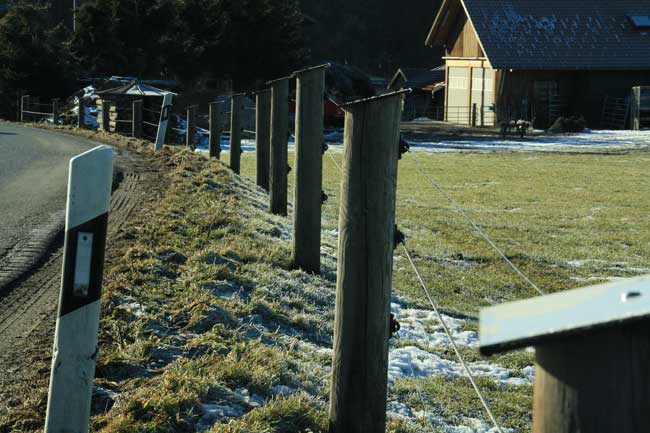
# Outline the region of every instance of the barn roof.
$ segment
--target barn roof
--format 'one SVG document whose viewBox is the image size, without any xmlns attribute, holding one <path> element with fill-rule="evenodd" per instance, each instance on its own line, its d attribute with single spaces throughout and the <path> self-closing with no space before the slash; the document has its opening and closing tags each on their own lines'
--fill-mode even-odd
<svg viewBox="0 0 650 433">
<path fill-rule="evenodd" d="M 130 83 L 119 87 L 97 92 L 97 94 L 118 95 L 150 96 L 163 96 L 166 94 L 175 94 L 175 93 L 160 89 L 137 81 L 134 81 Z"/>
<path fill-rule="evenodd" d="M 466 13 L 474 28 L 484 52 L 494 69 L 545 70 L 603 70 L 650 69 L 650 26 L 643 25 L 650 14 L 650 0 L 444 0 L 427 40 L 428 46 L 439 46 L 444 45 L 458 13 Z"/>
<path fill-rule="evenodd" d="M 429 86 L 445 81 L 445 69 L 435 68 L 436 69 L 416 68 L 399 68 L 387 87 L 392 88 L 395 83 L 400 77 L 405 83 L 403 87 L 417 89 L 423 89 Z"/>
</svg>

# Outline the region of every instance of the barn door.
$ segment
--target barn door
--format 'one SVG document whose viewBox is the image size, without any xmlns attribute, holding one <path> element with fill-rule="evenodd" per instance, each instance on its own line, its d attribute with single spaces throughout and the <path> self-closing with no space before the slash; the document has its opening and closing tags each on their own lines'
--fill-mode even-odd
<svg viewBox="0 0 650 433">
<path fill-rule="evenodd" d="M 446 121 L 450 123 L 468 125 L 470 122 L 470 107 L 468 106 L 469 98 L 469 69 L 466 67 L 449 67 L 448 71 L 448 91 L 446 117 Z"/>
</svg>

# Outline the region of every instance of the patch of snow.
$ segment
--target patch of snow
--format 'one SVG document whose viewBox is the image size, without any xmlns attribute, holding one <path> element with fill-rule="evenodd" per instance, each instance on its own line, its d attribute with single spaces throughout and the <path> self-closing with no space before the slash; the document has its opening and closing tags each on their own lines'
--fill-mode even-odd
<svg viewBox="0 0 650 433">
<path fill-rule="evenodd" d="M 243 408 L 238 406 L 232 406 L 215 404 L 201 403 L 202 415 L 198 421 L 196 427 L 196 431 L 203 432 L 208 430 L 215 424 L 226 420 L 238 418 L 244 415 L 247 411 Z"/>
<path fill-rule="evenodd" d="M 266 402 L 265 398 L 257 394 L 250 395 L 249 391 L 245 388 L 239 388 L 234 391 L 241 397 L 243 401 L 253 407 L 258 407 L 263 406 Z"/>
<path fill-rule="evenodd" d="M 562 150 L 578 150 L 587 148 L 612 149 L 650 147 L 650 131 L 615 131 L 601 130 L 588 133 L 562 134 L 534 136 L 521 139 L 510 138 L 503 140 L 495 136 L 462 136 L 458 137 L 440 136 L 434 136 L 430 139 L 425 141 L 408 141 L 412 152 L 426 152 L 430 153 L 445 152 L 457 152 L 470 151 L 487 152 L 521 150 L 549 151 Z"/>
<path fill-rule="evenodd" d="M 270 390 L 271 394 L 275 396 L 289 396 L 296 393 L 298 391 L 285 385 L 275 385 L 277 386 L 273 386 Z"/>
<path fill-rule="evenodd" d="M 409 346 L 390 350 L 389 357 L 388 377 L 391 384 L 395 383 L 398 379 L 406 377 L 424 378 L 433 376 L 464 377 L 465 372 L 460 363 L 444 359 L 434 354 L 413 346 Z M 486 361 L 480 361 L 467 364 L 474 376 L 479 377 L 487 377 L 500 384 L 515 386 L 532 385 L 532 378 L 528 376 L 524 378 L 514 376 L 510 370 Z"/>
<path fill-rule="evenodd" d="M 401 326 L 399 333 L 399 338 L 403 340 L 411 340 L 427 344 L 431 346 L 449 345 L 450 343 L 448 338 L 434 311 L 421 309 L 403 308 L 397 301 L 391 304 L 391 311 L 395 316 Z M 467 320 L 459 319 L 449 316 L 443 314 L 443 319 L 451 332 L 455 342 L 459 346 L 464 347 L 477 348 L 479 344 L 479 338 L 477 332 L 463 330 L 463 326 L 467 324 Z"/>
</svg>

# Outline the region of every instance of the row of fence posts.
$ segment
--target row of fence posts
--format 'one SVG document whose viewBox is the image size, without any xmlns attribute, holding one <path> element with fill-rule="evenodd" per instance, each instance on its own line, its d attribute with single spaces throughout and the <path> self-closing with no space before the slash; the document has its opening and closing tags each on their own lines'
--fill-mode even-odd
<svg viewBox="0 0 650 433">
<path fill-rule="evenodd" d="M 400 122 L 404 90 L 378 97 L 358 101 L 345 105 L 344 161 L 341 191 L 333 367 L 330 406 L 330 432 L 385 432 L 393 250 L 396 246 L 395 211 Z M 289 83 L 292 78 L 296 78 L 295 175 L 292 258 L 294 266 L 311 273 L 320 273 L 321 214 L 324 195 L 322 188 L 323 155 L 325 151 L 324 128 L 325 64 L 296 72 L 291 76 L 267 82 L 269 88 L 254 93 L 256 101 L 257 184 L 269 192 L 269 211 L 277 215 L 287 216 L 289 112 Z M 231 107 L 230 152 L 230 167 L 236 173 L 240 173 L 241 137 L 241 117 L 244 94 L 233 96 Z M 210 157 L 219 158 L 220 108 L 214 102 L 210 107 Z M 190 126 L 193 115 L 190 107 L 188 111 L 188 137 L 194 137 Z"/>
<path fill-rule="evenodd" d="M 396 244 L 395 211 L 400 122 L 404 91 L 345 104 L 344 162 L 342 170 L 333 366 L 330 405 L 330 433 L 384 432 L 386 423 L 387 383 L 393 253 Z M 113 156 L 109 147 L 102 146 L 71 160 L 63 276 L 45 432 L 86 431 L 88 427 L 93 376 L 97 351 L 97 333 Z M 257 156 L 258 164 L 257 184 L 269 190 L 269 210 L 276 215 L 287 215 L 289 80 L 297 78 L 296 126 L 296 178 L 294 196 L 293 259 L 296 266 L 308 272 L 320 273 L 320 250 L 324 137 L 323 113 L 326 65 L 297 71 L 294 75 L 269 82 L 270 88 L 256 93 Z M 233 96 L 231 108 L 231 169 L 237 173 L 240 169 L 243 99 L 245 94 Z M 210 106 L 211 139 L 210 156 L 219 157 L 221 108 L 215 103 Z M 195 107 L 188 107 L 188 138 L 195 127 Z M 160 125 L 169 117 L 170 99 L 164 99 Z M 81 100 L 79 124 L 83 128 L 83 104 Z M 134 106 L 134 120 L 141 105 Z M 134 135 L 140 132 L 134 121 Z M 77 215 L 89 216 L 81 221 Z M 157 140 L 156 150 L 163 145 Z"/>
<path fill-rule="evenodd" d="M 52 99 L 50 104 L 41 104 L 37 98 L 33 98 L 29 95 L 24 95 L 21 97 L 20 108 L 20 122 L 27 122 L 28 116 L 45 116 L 52 117 L 55 124 L 56 124 L 60 116 L 60 99 Z M 50 107 L 51 111 L 43 112 L 39 107 L 39 112 L 32 109 L 33 106 L 40 107 Z"/>
</svg>

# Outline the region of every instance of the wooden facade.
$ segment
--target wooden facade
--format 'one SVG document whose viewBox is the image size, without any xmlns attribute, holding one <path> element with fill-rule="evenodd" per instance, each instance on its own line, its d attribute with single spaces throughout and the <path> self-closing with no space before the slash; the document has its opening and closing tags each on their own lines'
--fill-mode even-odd
<svg viewBox="0 0 650 433">
<path fill-rule="evenodd" d="M 480 0 L 444 0 L 427 41 L 428 46 L 444 46 L 446 74 L 445 120 L 451 123 L 488 126 L 493 126 L 502 121 L 524 119 L 532 121 L 536 128 L 547 128 L 560 116 L 583 116 L 590 128 L 624 128 L 628 123 L 622 107 L 629 107 L 632 87 L 650 85 L 650 67 L 640 66 L 626 70 L 624 63 L 628 57 L 621 52 L 607 53 L 609 57 L 601 58 L 599 49 L 589 53 L 574 47 L 575 54 L 562 61 L 553 60 L 557 57 L 544 54 L 545 46 L 539 42 L 539 37 L 521 36 L 521 29 L 508 29 L 512 22 L 538 23 L 530 10 L 533 0 L 499 0 L 493 3 L 494 15 L 488 19 L 490 6 Z M 588 56 L 594 56 L 594 68 L 580 64 Z M 556 40 L 562 36 L 552 34 L 552 29 L 541 35 Z M 618 113 L 614 122 L 606 117 L 610 109 Z M 566 13 L 565 22 L 582 18 Z M 476 16 L 468 15 L 468 11 L 476 10 L 484 7 Z M 632 33 L 625 37 L 643 36 L 641 32 Z M 544 55 L 541 59 L 529 58 L 537 53 Z M 519 45 L 506 43 L 516 37 Z M 559 16 L 561 11 L 543 11 L 552 16 L 555 12 Z M 501 19 L 502 16 L 516 16 L 513 20 Z M 481 35 L 490 43 L 485 45 Z M 497 11 L 500 4 L 504 11 Z M 534 7 L 544 8 L 543 4 Z M 608 11 L 616 18 L 614 12 Z"/>
</svg>

